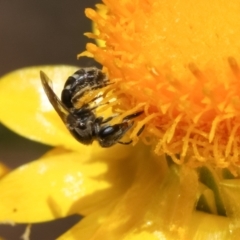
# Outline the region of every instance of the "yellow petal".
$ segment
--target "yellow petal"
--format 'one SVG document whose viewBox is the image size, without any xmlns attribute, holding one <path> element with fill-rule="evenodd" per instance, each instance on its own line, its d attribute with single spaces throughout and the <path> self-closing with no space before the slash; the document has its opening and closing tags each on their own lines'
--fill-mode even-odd
<svg viewBox="0 0 240 240">
<path fill-rule="evenodd" d="M 141 231 L 139 232 L 130 234 L 126 236 L 123 240 L 140 240 L 138 239 L 145 240 L 169 240 L 165 237 L 164 233 L 160 232 L 161 231 L 154 233 L 153 233 L 145 231 Z"/>
<path fill-rule="evenodd" d="M 171 170 L 168 174 L 164 174 L 164 164 L 157 163 L 153 161 L 146 165 L 146 158 L 138 164 L 140 168 L 135 180 L 131 187 L 119 201 L 116 206 L 102 226 L 100 227 L 92 240 L 98 240 L 103 239 L 108 240 L 112 239 L 121 240 L 126 236 L 134 235 L 139 229 L 149 232 L 153 237 L 149 239 L 154 239 L 155 233 L 163 231 L 167 239 L 184 239 L 182 238 L 186 233 L 187 227 L 194 209 L 197 179 L 196 174 L 191 170 L 181 170 L 179 178 L 175 170 Z M 187 178 L 190 182 L 185 182 Z"/>
<path fill-rule="evenodd" d="M 93 221 L 95 229 L 90 227 L 90 230 L 95 231 L 90 234 L 91 231 L 86 230 L 89 234 L 84 237 L 81 234 L 86 226 L 80 223 L 73 229 L 69 231 L 66 238 L 59 239 L 72 239 L 79 234 L 85 240 L 102 240 L 145 239 L 184 239 L 187 233 L 188 226 L 191 220 L 194 209 L 197 190 L 197 176 L 195 171 L 184 167 L 179 170 L 171 167 L 170 171 L 166 171 L 167 167 L 164 159 L 155 159 L 151 155 L 151 159 L 149 162 L 149 153 L 145 155 L 139 151 L 135 156 L 134 163 L 137 171 L 134 175 L 133 183 L 129 185 L 128 190 L 117 201 L 111 210 L 108 215 L 103 214 L 98 216 L 98 222 Z"/>
<path fill-rule="evenodd" d="M 0 161 L 0 179 L 2 177 L 10 171 L 8 167 L 2 163 Z"/>
<path fill-rule="evenodd" d="M 65 216 L 70 210 L 73 203 L 86 194 L 89 189 L 86 190 L 87 186 L 91 188 L 94 183 L 91 179 L 87 179 L 88 175 L 93 176 L 97 173 L 93 170 L 97 168 L 100 173 L 107 170 L 103 164 L 90 164 L 90 166 L 83 166 L 83 162 L 85 159 L 75 152 L 70 152 L 68 153 L 44 158 L 40 161 L 36 161 L 21 167 L 4 178 L 2 180 L 0 184 L 0 196 L 1 200 L 0 207 L 0 218 L 2 221 L 29 222 L 34 222 L 43 221 Z M 104 182 L 97 182 L 99 188 L 107 187 Z"/>
<path fill-rule="evenodd" d="M 77 68 L 72 66 L 41 66 L 37 67 L 34 67 L 17 70 L 2 77 L 0 81 L 0 121 L 5 125 L 17 133 L 30 139 L 51 145 L 63 145 L 69 148 L 78 149 L 79 143 L 70 135 L 65 126 L 49 102 L 41 84 L 39 72 L 42 70 L 52 79 L 54 91 L 59 94 L 66 80 Z"/>
<path fill-rule="evenodd" d="M 179 169 L 175 167 L 171 167 L 167 172 L 163 162 L 146 161 L 145 156 L 142 154 L 137 157 L 135 164 L 139 164 L 137 173 L 133 182 L 128 190 L 111 208 L 109 213 L 102 211 L 98 216 L 93 215 L 78 224 L 72 229 L 62 236 L 61 240 L 72 240 L 80 236 L 84 240 L 112 240 L 135 240 L 139 239 L 154 240 L 183 239 L 181 240 L 192 239 L 196 240 L 203 239 L 228 239 L 230 218 L 217 216 L 199 212 L 194 210 L 197 191 L 197 175 L 195 171 L 184 167 Z M 87 233 L 85 236 L 84 231 Z"/>
<path fill-rule="evenodd" d="M 115 202 L 111 202 L 108 206 L 106 206 L 103 208 L 99 209 L 93 213 L 83 219 L 77 224 L 59 238 L 57 239 L 60 240 L 77 240 L 75 239 L 87 240 L 92 238 L 97 230 L 105 220 L 115 204 Z"/>
<path fill-rule="evenodd" d="M 239 238 L 240 230 L 239 226 L 240 224 L 240 180 L 238 179 L 227 179 L 220 182 L 221 188 L 223 193 L 224 201 L 226 209 L 227 216 L 229 216 L 230 220 L 231 220 L 229 226 L 233 239 L 237 239 Z"/>
<path fill-rule="evenodd" d="M 190 224 L 189 229 L 190 229 L 188 237 L 183 240 L 189 239 L 194 240 L 208 240 L 217 239 L 221 240 L 226 239 L 230 239 L 229 236 L 230 238 L 228 227 L 229 223 L 229 219 L 224 217 L 213 215 L 208 214 L 201 212 L 194 212 L 193 214 L 193 218 Z M 161 240 L 180 239 L 178 238 L 168 238 L 164 232 L 163 231 L 159 231 L 157 230 L 153 232 L 151 232 L 144 230 L 139 230 L 141 231 L 136 231 L 133 233 L 127 235 L 123 240 Z"/>
<path fill-rule="evenodd" d="M 229 218 L 206 213 L 202 212 L 195 211 L 193 214 L 192 219 L 189 225 L 189 232 L 188 239 L 197 240 L 208 240 L 217 239 L 221 240 L 226 239 L 239 239 L 237 238 L 232 238 L 232 235 L 230 235 L 230 231 L 229 226 L 230 226 L 230 222 Z"/>
<path fill-rule="evenodd" d="M 108 204 L 124 192 L 127 188 L 133 172 L 132 167 L 127 164 L 122 164 L 122 162 L 128 160 L 127 155 L 131 153 L 125 146 L 118 146 L 108 149 L 103 149 L 97 146 L 89 147 L 80 145 L 81 154 L 78 152 L 53 153 L 49 154 L 37 161 L 22 166 L 9 174 L 0 181 L 0 221 L 28 222 L 36 222 L 50 220 L 75 213 L 88 214 Z"/>
</svg>

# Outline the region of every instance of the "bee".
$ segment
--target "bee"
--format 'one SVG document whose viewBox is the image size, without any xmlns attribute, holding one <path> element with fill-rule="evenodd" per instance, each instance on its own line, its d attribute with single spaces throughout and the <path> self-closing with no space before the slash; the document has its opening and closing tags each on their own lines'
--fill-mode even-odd
<svg viewBox="0 0 240 240">
<path fill-rule="evenodd" d="M 67 81 L 65 83 L 64 88 L 62 91 L 61 96 L 61 100 L 67 108 L 72 108 L 74 104 L 75 103 L 88 92 L 105 87 L 110 84 L 109 80 L 106 76 L 101 70 L 94 67 L 90 68 L 82 68 L 76 71 L 72 76 L 68 77 Z"/>
<path fill-rule="evenodd" d="M 120 141 L 127 131 L 134 125 L 134 121 L 131 120 L 137 117 L 143 113 L 142 111 L 134 113 L 123 118 L 121 123 L 110 125 L 109 123 L 116 115 L 111 116 L 105 119 L 97 116 L 95 110 L 100 105 L 92 106 L 91 102 L 95 101 L 98 97 L 93 98 L 89 103 L 85 103 L 79 108 L 74 107 L 74 102 L 76 101 L 86 94 L 93 90 L 103 88 L 110 84 L 110 83 L 106 75 L 96 68 L 82 68 L 69 77 L 66 82 L 62 91 L 61 100 L 58 97 L 54 92 L 51 86 L 51 81 L 43 71 L 40 71 L 40 77 L 45 92 L 50 102 L 69 131 L 77 141 L 83 144 L 88 145 L 92 144 L 94 140 L 98 141 L 101 147 L 108 148 L 118 143 L 123 144 L 129 144 L 133 141 L 124 142 Z M 142 128 L 138 134 L 138 135 L 142 132 Z"/>
</svg>

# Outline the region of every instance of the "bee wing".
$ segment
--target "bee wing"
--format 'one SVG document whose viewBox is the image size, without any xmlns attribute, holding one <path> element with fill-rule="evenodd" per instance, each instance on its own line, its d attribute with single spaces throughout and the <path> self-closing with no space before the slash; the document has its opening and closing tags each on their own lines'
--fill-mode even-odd
<svg viewBox="0 0 240 240">
<path fill-rule="evenodd" d="M 67 123 L 67 117 L 70 113 L 71 114 L 68 109 L 61 101 L 54 92 L 51 85 L 52 85 L 52 83 L 48 76 L 42 71 L 40 71 L 40 76 L 43 87 L 46 94 L 50 102 L 60 117 L 64 123 Z"/>
</svg>

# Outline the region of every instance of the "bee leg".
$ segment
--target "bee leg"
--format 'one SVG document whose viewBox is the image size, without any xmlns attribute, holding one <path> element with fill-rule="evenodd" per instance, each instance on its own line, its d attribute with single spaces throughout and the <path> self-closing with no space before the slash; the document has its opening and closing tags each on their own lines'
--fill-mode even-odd
<svg viewBox="0 0 240 240">
<path fill-rule="evenodd" d="M 124 118 L 123 117 L 123 122 L 128 121 L 133 118 L 140 116 L 143 112 L 144 111 L 139 111 L 141 112 L 137 112 L 127 116 Z M 145 127 L 145 125 L 143 125 L 138 132 L 137 135 L 138 136 L 142 133 Z"/>
<path fill-rule="evenodd" d="M 119 115 L 120 114 L 115 114 L 105 119 L 102 118 L 104 117 L 100 117 L 96 118 L 96 119 L 95 123 L 96 121 L 99 125 L 104 124 L 110 121 Z"/>
<path fill-rule="evenodd" d="M 88 102 L 88 104 L 93 102 L 102 97 L 103 97 L 103 95 L 99 95 L 95 97 Z"/>
<path fill-rule="evenodd" d="M 123 122 L 125 122 L 133 118 L 138 116 L 144 112 L 139 112 L 137 113 L 136 113 L 129 115 L 124 118 L 123 117 Z M 110 121 L 116 117 L 120 115 L 121 114 L 116 113 L 118 114 L 114 114 L 103 121 L 102 122 L 102 123 L 106 123 Z M 104 102 L 103 106 L 105 104 Z"/>
<path fill-rule="evenodd" d="M 145 127 L 145 125 L 143 125 L 140 129 L 137 134 L 137 136 L 141 136 L 140 135 L 143 131 Z"/>
<path fill-rule="evenodd" d="M 131 140 L 127 142 L 118 141 L 119 144 L 128 145 L 132 143 L 134 141 Z M 145 127 L 145 125 L 143 125 L 139 131 L 138 130 L 137 136 L 139 136 L 143 131 Z"/>
<path fill-rule="evenodd" d="M 137 117 L 143 113 L 143 111 L 140 111 L 142 112 L 138 112 L 127 116 L 123 119 L 123 123 L 125 121 L 127 121 L 133 118 Z M 143 125 L 140 129 L 137 134 L 137 136 L 141 136 L 140 135 L 143 131 L 145 127 L 145 125 Z M 118 143 L 126 145 L 130 144 L 134 141 L 131 140 L 127 142 L 124 142 L 118 141 Z"/>
<path fill-rule="evenodd" d="M 116 117 L 120 115 L 119 114 L 115 114 L 105 119 L 101 122 L 102 124 L 106 123 L 110 121 Z"/>
<path fill-rule="evenodd" d="M 127 116 L 124 118 L 123 117 L 123 122 L 125 122 L 133 118 L 138 116 L 144 112 L 138 112 Z M 102 124 L 106 123 L 110 121 L 116 117 L 120 115 L 121 114 L 113 114 L 113 115 L 107 118 L 100 123 Z M 140 131 L 142 132 L 143 129 L 141 127 Z M 106 103 L 102 104 L 103 105 L 108 103 Z M 102 105 L 98 105 L 97 107 L 100 106 Z M 94 109 L 96 108 L 95 106 Z M 139 134 L 141 134 L 140 132 Z"/>
<path fill-rule="evenodd" d="M 134 141 L 131 140 L 127 142 L 118 141 L 118 143 L 124 145 L 128 145 L 132 143 Z"/>
<path fill-rule="evenodd" d="M 123 122 L 129 121 L 131 119 L 135 118 L 139 116 L 144 112 L 142 111 L 138 112 L 137 112 L 129 115 L 123 118 Z"/>
<path fill-rule="evenodd" d="M 114 82 L 109 82 L 109 80 L 107 80 L 102 83 L 104 84 L 93 86 L 91 87 L 91 91 L 94 90 L 95 90 L 106 87 L 109 85 L 112 85 L 113 83 Z"/>
</svg>

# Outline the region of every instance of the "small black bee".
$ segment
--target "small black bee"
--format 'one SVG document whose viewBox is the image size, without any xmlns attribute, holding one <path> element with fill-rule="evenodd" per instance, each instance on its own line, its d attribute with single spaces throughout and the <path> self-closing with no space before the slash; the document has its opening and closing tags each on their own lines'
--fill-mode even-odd
<svg viewBox="0 0 240 240">
<path fill-rule="evenodd" d="M 74 103 L 88 92 L 98 89 L 102 88 L 110 84 L 108 79 L 104 73 L 100 70 L 96 68 L 92 67 L 93 68 L 82 68 L 77 71 L 71 76 L 68 78 L 66 82 L 62 91 L 61 98 L 61 100 L 67 108 L 72 108 Z"/>
<path fill-rule="evenodd" d="M 74 102 L 88 92 L 92 90 L 102 88 L 110 84 L 105 74 L 103 74 L 98 68 L 86 68 L 79 70 L 69 77 L 66 82 L 62 91 L 61 101 L 56 95 L 51 87 L 51 81 L 44 72 L 40 71 L 40 76 L 44 90 L 50 102 L 70 132 L 75 138 L 77 140 L 83 144 L 89 145 L 96 139 L 102 147 L 110 147 L 117 143 L 125 144 L 129 144 L 133 141 L 125 142 L 121 142 L 120 140 L 129 129 L 133 126 L 134 122 L 130 120 L 142 114 L 142 111 L 126 116 L 121 123 L 112 125 L 106 124 L 116 116 L 113 115 L 106 119 L 96 116 L 95 109 L 99 106 L 97 105 L 93 107 L 89 104 L 99 97 L 96 97 L 88 103 L 84 103 L 80 108 L 74 108 Z M 138 135 L 142 132 L 142 128 Z"/>
</svg>

